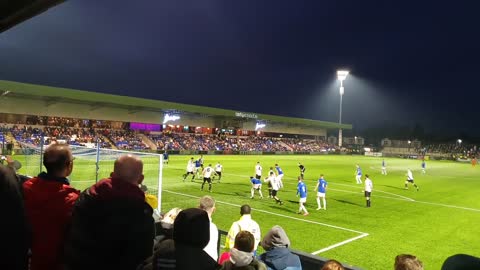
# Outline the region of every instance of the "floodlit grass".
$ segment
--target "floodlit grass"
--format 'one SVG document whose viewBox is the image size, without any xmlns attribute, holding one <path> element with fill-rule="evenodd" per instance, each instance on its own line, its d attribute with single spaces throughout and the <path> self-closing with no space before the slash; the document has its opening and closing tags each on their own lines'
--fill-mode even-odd
<svg viewBox="0 0 480 270">
<path fill-rule="evenodd" d="M 440 161 L 427 161 L 427 174 L 421 175 L 419 160 L 387 159 L 388 176 L 380 175 L 381 158 L 357 156 L 292 156 L 204 156 L 206 164 L 220 161 L 224 168 L 223 182 L 214 184 L 212 193 L 200 191 L 201 180 L 183 182 L 182 178 L 189 156 L 170 156 L 170 163 L 164 168 L 163 177 L 162 209 L 166 211 L 174 207 L 197 207 L 198 197 L 208 194 L 217 199 L 217 209 L 212 219 L 221 230 L 228 230 L 232 222 L 239 218 L 239 205 L 250 204 L 254 209 L 252 216 L 260 224 L 263 236 L 273 225 L 278 224 L 285 228 L 292 243 L 292 248 L 312 253 L 324 250 L 319 256 L 331 258 L 366 269 L 392 269 L 395 256 L 402 253 L 414 254 L 423 261 L 426 269 L 439 269 L 444 259 L 453 254 L 462 253 L 480 256 L 480 234 L 478 228 L 480 221 L 480 203 L 478 196 L 480 181 L 480 168 L 473 168 L 468 164 Z M 284 189 L 279 192 L 279 197 L 286 203 L 281 207 L 270 199 L 250 199 L 250 189 L 249 176 L 254 175 L 254 166 L 257 161 L 261 162 L 265 176 L 270 166 L 278 162 L 285 172 Z M 299 173 L 297 165 L 300 160 L 307 168 L 305 179 L 309 193 L 306 207 L 310 212 L 309 216 L 298 215 L 298 199 L 296 195 L 296 178 Z M 354 174 L 356 162 L 362 167 L 364 173 L 369 174 L 374 186 L 371 208 L 366 208 L 361 185 L 355 184 Z M 328 182 L 327 201 L 327 211 L 316 211 L 316 205 L 314 187 L 321 172 Z M 95 167 L 87 164 L 83 166 L 76 160 L 72 184 L 80 189 L 89 185 L 82 177 L 95 176 Z M 407 168 L 412 169 L 420 191 L 411 188 L 404 190 L 404 182 Z M 102 170 L 102 177 L 108 176 L 111 166 Z M 268 195 L 266 184 L 263 188 L 264 196 Z M 348 242 L 333 248 L 336 243 Z"/>
</svg>

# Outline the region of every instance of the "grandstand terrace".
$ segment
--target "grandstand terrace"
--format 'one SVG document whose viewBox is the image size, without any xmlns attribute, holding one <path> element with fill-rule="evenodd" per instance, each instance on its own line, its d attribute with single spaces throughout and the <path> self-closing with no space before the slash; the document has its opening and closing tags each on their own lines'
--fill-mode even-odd
<svg viewBox="0 0 480 270">
<path fill-rule="evenodd" d="M 53 140 L 60 140 L 75 144 L 93 144 L 98 138 L 104 147 L 141 151 L 147 150 L 192 151 L 222 151 L 226 152 L 237 151 L 272 152 L 323 152 L 334 147 L 326 143 L 327 129 L 352 129 L 351 125 L 305 119 L 213 108 L 200 106 L 114 95 L 8 81 L 0 81 L 2 114 L 0 118 L 0 122 L 10 124 L 11 134 L 15 140 L 38 145 L 40 136 L 46 137 L 47 143 Z"/>
</svg>

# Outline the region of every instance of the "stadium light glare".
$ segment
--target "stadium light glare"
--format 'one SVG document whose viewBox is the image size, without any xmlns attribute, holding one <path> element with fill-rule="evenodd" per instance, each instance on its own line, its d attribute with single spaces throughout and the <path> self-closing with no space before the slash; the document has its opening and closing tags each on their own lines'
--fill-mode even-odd
<svg viewBox="0 0 480 270">
<path fill-rule="evenodd" d="M 258 130 L 266 127 L 266 124 L 262 123 L 256 123 L 255 130 L 257 131 Z"/>
<path fill-rule="evenodd" d="M 337 78 L 340 82 L 340 86 L 339 90 L 340 96 L 340 104 L 339 121 L 339 125 L 341 125 L 342 121 L 342 107 L 344 91 L 343 82 L 347 77 L 349 73 L 349 71 L 345 70 L 338 70 L 337 73 Z M 342 131 L 341 127 L 339 127 L 339 131 L 338 142 L 339 147 L 343 146 L 342 145 Z"/>
<path fill-rule="evenodd" d="M 349 73 L 349 71 L 345 70 L 338 70 L 337 73 L 337 77 L 339 81 L 341 81 L 345 80 Z"/>
<path fill-rule="evenodd" d="M 456 141 L 460 144 L 463 142 L 461 141 L 463 140 L 459 139 Z"/>
</svg>

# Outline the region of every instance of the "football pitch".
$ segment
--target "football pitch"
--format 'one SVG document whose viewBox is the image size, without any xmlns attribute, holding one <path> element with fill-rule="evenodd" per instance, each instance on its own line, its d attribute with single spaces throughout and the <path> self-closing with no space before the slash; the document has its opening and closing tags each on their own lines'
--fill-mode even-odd
<svg viewBox="0 0 480 270">
<path fill-rule="evenodd" d="M 221 162 L 224 169 L 221 183 L 214 182 L 212 193 L 200 191 L 201 180 L 190 181 L 190 176 L 184 183 L 182 178 L 189 156 L 170 156 L 170 163 L 163 168 L 162 212 L 175 207 L 188 208 L 197 206 L 199 197 L 207 194 L 213 196 L 217 202 L 213 220 L 219 229 L 228 231 L 231 223 L 239 218 L 239 206 L 247 203 L 253 208 L 252 215 L 261 227 L 262 235 L 275 225 L 281 225 L 286 231 L 292 243 L 291 248 L 333 259 L 365 269 L 392 269 L 395 256 L 404 253 L 417 255 L 427 269 L 440 269 L 442 263 L 450 254 L 465 253 L 480 257 L 480 234 L 478 228 L 480 221 L 480 202 L 478 198 L 480 183 L 480 167 L 472 168 L 470 164 L 442 161 L 427 161 L 427 174 L 421 174 L 420 160 L 386 158 L 388 176 L 381 175 L 381 158 L 357 156 L 334 156 L 330 155 L 314 156 L 216 156 L 204 155 L 205 165 Z M 271 166 L 278 162 L 285 174 L 283 188 L 278 195 L 284 202 L 282 206 L 269 199 L 266 184 L 262 188 L 265 199 L 260 199 L 256 193 L 254 199 L 250 199 L 250 187 L 249 176 L 253 176 L 255 163 L 261 161 L 264 177 Z M 306 206 L 311 215 L 303 216 L 298 214 L 298 199 L 296 195 L 297 178 L 299 174 L 298 161 L 306 166 L 305 181 L 309 192 Z M 355 184 L 355 164 L 360 164 L 364 174 L 369 174 L 373 182 L 372 208 L 366 208 L 362 185 Z M 78 162 L 75 166 L 72 184 L 81 190 L 90 184 L 83 175 L 94 175 L 95 168 Z M 317 210 L 315 186 L 320 174 L 324 174 L 328 183 L 327 196 L 327 210 Z M 416 183 L 421 188 L 418 192 L 411 186 L 405 191 L 404 186 L 407 167 L 413 171 Z"/>
</svg>

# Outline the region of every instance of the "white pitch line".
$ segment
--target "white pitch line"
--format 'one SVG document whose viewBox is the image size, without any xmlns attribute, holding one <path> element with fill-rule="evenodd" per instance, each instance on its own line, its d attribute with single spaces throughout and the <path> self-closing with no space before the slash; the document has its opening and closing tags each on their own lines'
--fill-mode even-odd
<svg viewBox="0 0 480 270">
<path fill-rule="evenodd" d="M 359 234 L 366 234 L 366 233 L 359 231 L 329 224 L 303 219 L 298 218 L 272 212 L 260 209 L 255 208 L 251 208 L 259 212 L 282 217 L 295 220 L 314 224 L 337 229 L 356 233 Z M 193 198 L 199 199 L 200 197 L 188 194 L 171 191 L 167 190 L 162 190 L 165 192 Z M 215 201 L 218 203 L 224 204 L 236 207 L 240 207 L 241 205 L 234 204 L 229 202 Z"/>
<path fill-rule="evenodd" d="M 408 201 L 412 201 L 402 198 L 386 196 L 379 195 L 375 195 L 375 198 L 383 198 L 395 200 Z M 360 192 L 354 191 L 350 191 L 338 189 L 329 188 L 328 190 L 331 190 L 341 192 L 348 193 L 357 194 Z M 363 190 L 362 193 L 363 195 Z"/>
<path fill-rule="evenodd" d="M 324 252 L 338 247 L 349 243 L 354 241 L 365 237 L 369 235 L 370 234 L 365 233 L 360 235 L 346 240 L 335 244 L 322 249 L 311 253 L 312 255 L 316 255 Z"/>
<path fill-rule="evenodd" d="M 400 195 L 393 193 L 388 192 L 375 189 L 374 188 L 374 192 L 379 192 L 395 196 L 402 198 L 405 200 L 410 201 L 415 201 L 414 199 Z M 335 183 L 333 184 L 338 185 L 352 187 L 359 187 L 356 185 L 343 184 L 339 183 Z"/>
<path fill-rule="evenodd" d="M 414 202 L 420 203 L 432 205 L 442 206 L 444 207 L 460 209 L 467 210 L 471 211 L 480 212 L 480 209 L 471 208 L 458 206 L 445 204 L 439 203 L 431 203 L 433 202 L 418 201 L 418 200 Z"/>
</svg>

